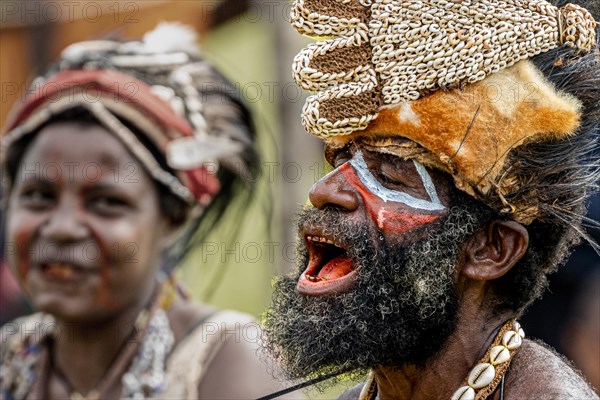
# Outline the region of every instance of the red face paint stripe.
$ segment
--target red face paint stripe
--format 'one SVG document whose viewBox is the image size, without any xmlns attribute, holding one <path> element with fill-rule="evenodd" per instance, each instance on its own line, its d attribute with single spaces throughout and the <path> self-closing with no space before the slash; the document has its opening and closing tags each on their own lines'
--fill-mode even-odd
<svg viewBox="0 0 600 400">
<path fill-rule="evenodd" d="M 413 229 L 418 226 L 428 224 L 439 218 L 439 216 L 432 215 L 410 214 L 398 211 L 394 212 L 384 209 L 382 214 L 383 214 L 381 225 L 381 229 L 397 234 L 401 234 Z"/>
<path fill-rule="evenodd" d="M 338 168 L 339 170 L 351 186 L 356 189 L 361 196 L 368 212 L 373 220 L 381 230 L 397 234 L 401 234 L 413 229 L 418 226 L 424 225 L 432 222 L 440 217 L 436 215 L 422 214 L 411 214 L 401 211 L 391 211 L 386 208 L 386 203 L 367 189 L 363 185 L 351 165 L 347 163 Z"/>
</svg>

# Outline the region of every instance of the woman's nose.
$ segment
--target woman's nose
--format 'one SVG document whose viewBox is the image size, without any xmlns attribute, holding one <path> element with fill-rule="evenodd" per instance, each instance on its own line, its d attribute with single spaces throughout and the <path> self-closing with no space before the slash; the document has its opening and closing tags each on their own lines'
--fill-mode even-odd
<svg viewBox="0 0 600 400">
<path fill-rule="evenodd" d="M 332 206 L 343 209 L 347 211 L 355 211 L 359 206 L 359 196 L 355 189 L 349 184 L 341 170 L 345 166 L 341 166 L 330 173 L 314 184 L 309 193 L 309 199 L 313 206 L 319 209 L 322 209 L 327 206 Z"/>
<path fill-rule="evenodd" d="M 60 199 L 54 208 L 49 214 L 47 219 L 41 228 L 40 233 L 46 239 L 57 242 L 75 242 L 87 239 L 88 229 L 84 222 L 77 204 L 75 200 L 64 199 Z"/>
</svg>

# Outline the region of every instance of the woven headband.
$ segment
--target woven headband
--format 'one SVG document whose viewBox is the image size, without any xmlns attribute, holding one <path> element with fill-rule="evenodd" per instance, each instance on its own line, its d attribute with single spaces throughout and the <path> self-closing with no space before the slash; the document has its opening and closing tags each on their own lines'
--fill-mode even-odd
<svg viewBox="0 0 600 400">
<path fill-rule="evenodd" d="M 381 107 L 412 101 L 437 90 L 455 88 L 464 83 L 475 83 L 516 63 L 564 44 L 584 52 L 590 51 L 596 44 L 596 23 L 588 11 L 576 5 L 568 4 L 560 9 L 542 0 L 295 0 L 291 17 L 292 24 L 300 33 L 312 36 L 335 36 L 335 38 L 311 44 L 296 56 L 293 66 L 294 77 L 301 87 L 318 93 L 307 100 L 303 112 L 303 124 L 310 133 L 325 138 L 364 129 L 377 117 Z"/>
</svg>

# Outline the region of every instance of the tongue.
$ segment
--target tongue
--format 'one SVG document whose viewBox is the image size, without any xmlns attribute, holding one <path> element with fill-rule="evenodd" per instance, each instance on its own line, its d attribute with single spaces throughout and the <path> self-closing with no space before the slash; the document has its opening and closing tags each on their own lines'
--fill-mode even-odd
<svg viewBox="0 0 600 400">
<path fill-rule="evenodd" d="M 328 280 L 339 278 L 348 274 L 352 271 L 352 265 L 351 261 L 347 255 L 341 255 L 329 261 L 318 273 L 318 277 Z"/>
</svg>

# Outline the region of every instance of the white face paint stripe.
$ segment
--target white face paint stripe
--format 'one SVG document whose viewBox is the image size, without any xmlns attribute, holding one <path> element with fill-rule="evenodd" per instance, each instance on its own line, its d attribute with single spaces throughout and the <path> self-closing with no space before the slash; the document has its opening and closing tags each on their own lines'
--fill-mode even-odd
<svg viewBox="0 0 600 400">
<path fill-rule="evenodd" d="M 441 203 L 438 197 L 436 189 L 427 170 L 422 164 L 415 160 L 412 160 L 421 178 L 427 193 L 433 203 L 441 204 Z"/>
<path fill-rule="evenodd" d="M 393 190 L 386 188 L 376 179 L 368 168 L 364 159 L 361 151 L 357 151 L 352 160 L 348 162 L 355 170 L 360 180 L 365 186 L 370 191 L 385 202 L 391 201 L 401 203 L 413 208 L 418 209 L 432 211 L 436 211 L 445 209 L 439 199 L 434 185 L 429 174 L 423 165 L 414 160 L 413 161 L 425 188 L 431 200 L 425 200 L 416 198 L 406 193 Z"/>
</svg>

